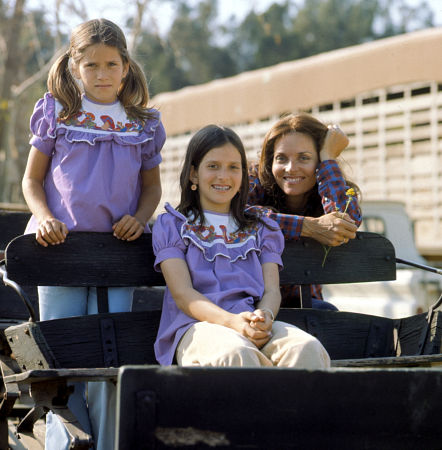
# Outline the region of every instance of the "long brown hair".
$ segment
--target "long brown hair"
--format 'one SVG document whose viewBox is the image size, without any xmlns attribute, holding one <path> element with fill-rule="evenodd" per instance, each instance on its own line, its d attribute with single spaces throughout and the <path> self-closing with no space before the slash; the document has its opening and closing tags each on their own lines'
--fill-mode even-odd
<svg viewBox="0 0 442 450">
<path fill-rule="evenodd" d="M 241 159 L 241 165 L 242 177 L 240 189 L 231 201 L 230 212 L 238 225 L 240 231 L 248 226 L 252 226 L 261 220 L 245 211 L 248 194 L 248 177 L 246 153 L 242 142 L 238 135 L 230 128 L 215 125 L 211 124 L 197 131 L 191 139 L 188 145 L 184 163 L 180 176 L 181 198 L 177 210 L 187 217 L 192 216 L 194 220 L 200 219 L 200 223 L 204 225 L 204 212 L 200 200 L 200 196 L 198 190 L 191 190 L 192 181 L 190 180 L 192 167 L 197 170 L 204 156 L 211 150 L 229 143 L 233 145 L 239 152 Z"/>
<path fill-rule="evenodd" d="M 261 150 L 258 171 L 259 180 L 265 192 L 264 206 L 268 206 L 280 212 L 287 213 L 295 213 L 286 209 L 286 195 L 276 183 L 272 170 L 275 147 L 276 142 L 283 136 L 295 132 L 306 134 L 312 138 L 318 157 L 328 130 L 327 126 L 309 114 L 301 113 L 296 115 L 292 114 L 283 117 L 272 126 L 265 136 Z M 316 217 L 318 217 L 324 214 L 320 196 L 318 192 L 317 184 L 307 194 L 307 200 L 305 210 L 295 212 Z M 359 192 L 358 186 L 346 179 L 346 182 L 349 186 L 354 188 Z"/>
<path fill-rule="evenodd" d="M 146 109 L 149 101 L 149 96 L 146 78 L 141 68 L 129 55 L 127 48 L 126 39 L 121 29 L 114 23 L 106 19 L 94 19 L 78 25 L 72 32 L 68 51 L 56 60 L 50 70 L 47 83 L 49 92 L 60 102 L 63 107 L 59 117 L 64 120 L 73 116 L 79 112 L 81 107 L 81 91 L 69 68 L 70 58 L 74 64 L 78 64 L 82 58 L 87 48 L 95 44 L 103 44 L 117 49 L 122 59 L 123 63 L 129 66 L 128 72 L 119 89 L 117 95 L 129 117 L 143 122 L 150 118 L 156 117 L 153 113 Z"/>
</svg>

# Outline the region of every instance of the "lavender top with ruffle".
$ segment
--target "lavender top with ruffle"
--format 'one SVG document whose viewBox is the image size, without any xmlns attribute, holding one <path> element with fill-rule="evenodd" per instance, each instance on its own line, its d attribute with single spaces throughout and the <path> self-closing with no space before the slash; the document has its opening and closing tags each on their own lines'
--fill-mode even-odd
<svg viewBox="0 0 442 450">
<path fill-rule="evenodd" d="M 273 230 L 260 223 L 246 230 L 238 232 L 230 215 L 204 211 L 206 221 L 202 229 L 166 203 L 166 213 L 159 216 L 154 224 L 152 238 L 155 257 L 155 270 L 160 271 L 160 263 L 171 258 L 179 258 L 185 260 L 189 269 L 194 289 L 203 294 L 214 303 L 225 310 L 235 313 L 254 310 L 264 291 L 262 264 L 267 262 L 276 263 L 282 268 L 281 256 L 284 245 L 283 235 L 275 221 L 264 217 L 262 218 Z M 154 346 L 156 358 L 161 365 L 172 364 L 177 345 L 183 335 L 197 320 L 187 315 L 178 308 L 167 287 L 163 301 L 162 314 L 157 338 Z"/>
<path fill-rule="evenodd" d="M 119 101 L 112 104 L 97 104 L 83 96 L 81 112 L 66 122 L 57 118 L 62 106 L 47 92 L 44 97 L 37 102 L 30 123 L 32 137 L 29 143 L 50 158 L 49 167 L 44 183 L 48 206 L 56 218 L 65 223 L 69 230 L 110 232 L 112 225 L 127 214 L 135 215 L 141 190 L 141 171 L 148 170 L 158 166 L 162 160 L 160 152 L 166 138 L 159 111 L 151 110 L 159 118 L 147 120 L 143 127 L 139 122 L 129 119 Z M 27 233 L 35 232 L 38 225 L 36 219 L 32 216 L 26 229 Z"/>
</svg>

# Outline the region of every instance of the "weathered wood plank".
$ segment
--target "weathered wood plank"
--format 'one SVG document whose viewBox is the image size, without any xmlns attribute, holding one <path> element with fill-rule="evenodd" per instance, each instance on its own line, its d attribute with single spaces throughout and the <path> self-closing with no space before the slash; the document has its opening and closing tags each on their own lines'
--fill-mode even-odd
<svg viewBox="0 0 442 450">
<path fill-rule="evenodd" d="M 298 241 L 286 241 L 283 255 L 284 269 L 281 273 L 281 284 L 326 284 L 392 280 L 396 279 L 395 253 L 394 248 L 389 240 L 382 236 L 374 233 L 358 232 L 356 238 L 341 246 L 332 248 L 323 267 L 322 264 L 324 253 L 323 245 L 313 239 L 303 238 Z"/>
<path fill-rule="evenodd" d="M 153 270 L 153 253 L 151 243 L 151 235 L 145 234 L 133 242 L 129 242 L 118 240 L 109 233 L 95 233 L 71 232 L 62 245 L 43 247 L 37 243 L 34 236 L 29 235 L 19 237 L 10 242 L 6 250 L 6 265 L 9 278 L 22 285 L 101 286 L 127 286 L 164 285 L 164 280 L 161 275 Z"/>
<path fill-rule="evenodd" d="M 14 319 L 29 320 L 29 313 L 17 293 L 10 287 L 4 285 L 0 278 L 0 318 L 5 319 Z M 38 311 L 38 299 L 36 287 L 24 287 L 25 292 L 28 294 L 34 308 Z"/>
<path fill-rule="evenodd" d="M 103 381 L 116 379 L 118 375 L 118 368 L 102 368 L 88 369 L 79 368 L 75 369 L 57 369 L 35 370 L 31 370 L 5 377 L 5 383 L 14 383 L 31 384 L 35 382 L 39 382 L 55 380 L 76 381 Z"/>
<path fill-rule="evenodd" d="M 118 385 L 117 440 L 120 450 L 156 448 L 200 448 L 211 443 L 214 448 L 234 448 L 275 449 L 316 448 L 339 449 L 348 448 L 413 450 L 417 448 L 440 449 L 442 434 L 440 423 L 442 388 L 442 371 L 427 369 L 391 369 L 387 370 L 351 369 L 338 369 L 326 371 L 310 371 L 291 369 L 273 369 L 124 367 L 120 369 Z"/>
<path fill-rule="evenodd" d="M 133 313 L 118 313 L 76 317 L 33 323 L 24 323 L 4 330 L 9 345 L 23 370 L 50 368 L 73 368 L 116 367 L 129 364 L 156 364 L 153 348 L 161 315 L 160 309 Z M 282 308 L 279 313 L 277 319 L 293 324 L 317 337 L 323 344 L 333 360 L 391 357 L 419 354 L 417 345 L 402 345 L 402 331 L 405 330 L 405 342 L 410 343 L 410 334 L 421 337 L 426 315 L 405 319 L 407 326 L 397 329 L 402 320 L 345 312 L 335 312 L 319 310 Z M 115 336 L 115 344 L 109 342 L 103 334 L 103 325 L 111 320 L 112 332 Z M 431 345 L 426 345 L 424 351 L 440 350 L 440 335 L 438 348 L 434 338 Z M 113 359 L 107 357 L 112 351 Z M 437 312 L 435 319 L 440 318 Z"/>
<path fill-rule="evenodd" d="M 91 368 L 112 366 L 116 367 L 127 364 L 156 364 L 153 348 L 160 319 L 161 310 L 132 313 L 114 313 L 84 316 L 31 323 L 26 323 L 6 329 L 5 333 L 10 347 L 23 370 L 58 368 Z M 116 339 L 116 348 L 111 349 L 115 352 L 116 358 L 109 362 L 106 358 L 110 346 L 103 337 L 101 324 L 102 320 L 112 320 Z"/>
<path fill-rule="evenodd" d="M 388 356 L 396 356 L 393 337 L 394 321 L 393 319 L 354 313 L 318 310 L 281 308 L 276 320 L 285 321 L 296 326 L 318 338 L 330 354 L 331 359 L 346 359 Z M 377 334 L 376 339 L 369 346 L 370 338 L 370 329 L 377 327 L 381 332 Z"/>
<path fill-rule="evenodd" d="M 440 353 L 441 349 L 442 335 L 442 311 L 435 311 L 429 327 L 426 313 L 400 319 L 399 332 L 400 341 L 399 342 L 398 355 L 416 355 L 423 354 Z"/>
<path fill-rule="evenodd" d="M 146 234 L 133 242 L 124 242 L 113 237 L 111 233 L 74 232 L 69 234 L 64 244 L 45 248 L 39 245 L 31 235 L 21 237 L 12 241 L 8 246 L 6 252 L 8 276 L 19 284 L 27 286 L 36 285 L 97 286 L 164 286 L 164 278 L 153 269 L 154 257 L 151 242 L 151 235 Z M 395 263 L 394 250 L 390 242 L 381 236 L 373 233 L 358 233 L 358 238 L 343 246 L 334 248 L 329 254 L 326 264 L 322 268 L 323 246 L 312 239 L 287 242 L 286 249 L 283 254 L 284 269 L 281 273 L 281 283 L 316 284 L 345 283 L 395 279 Z"/>
<path fill-rule="evenodd" d="M 351 367 L 358 368 L 365 367 L 380 368 L 403 367 L 442 367 L 442 354 L 435 354 L 433 355 L 405 356 L 378 358 L 348 359 L 336 360 L 332 361 L 332 367 Z"/>
</svg>

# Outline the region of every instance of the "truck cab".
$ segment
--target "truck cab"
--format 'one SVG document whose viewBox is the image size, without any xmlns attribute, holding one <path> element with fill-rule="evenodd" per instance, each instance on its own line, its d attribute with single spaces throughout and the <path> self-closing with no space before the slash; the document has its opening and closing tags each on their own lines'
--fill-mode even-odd
<svg viewBox="0 0 442 450">
<path fill-rule="evenodd" d="M 438 299 L 442 291 L 442 277 L 437 274 L 403 264 L 397 264 L 397 277 L 396 281 L 352 284 L 323 285 L 323 291 L 324 299 L 336 305 L 339 310 L 363 313 L 393 318 L 405 317 L 424 312 Z M 366 201 L 361 204 L 363 221 L 358 231 L 366 231 L 375 232 L 383 235 L 391 241 L 395 249 L 396 257 L 419 264 L 428 265 L 427 261 L 419 254 L 415 244 L 413 225 L 402 202 L 392 201 Z"/>
</svg>

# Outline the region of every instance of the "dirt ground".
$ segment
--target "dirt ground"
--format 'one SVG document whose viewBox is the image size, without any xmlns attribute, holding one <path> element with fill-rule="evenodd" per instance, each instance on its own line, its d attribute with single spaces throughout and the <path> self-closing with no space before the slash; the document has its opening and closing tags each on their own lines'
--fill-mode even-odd
<svg viewBox="0 0 442 450">
<path fill-rule="evenodd" d="M 18 422 L 19 421 L 13 420 L 9 420 L 9 450 L 44 450 L 44 441 L 45 425 L 43 420 L 38 420 L 34 427 L 34 434 L 36 438 L 31 440 L 25 436 L 23 436 L 19 440 L 15 434 L 15 428 Z"/>
</svg>

